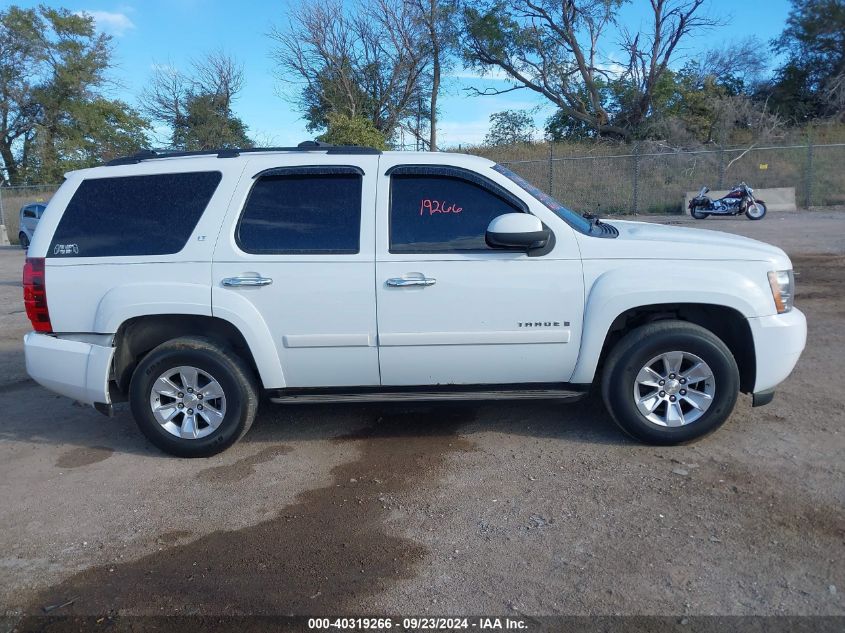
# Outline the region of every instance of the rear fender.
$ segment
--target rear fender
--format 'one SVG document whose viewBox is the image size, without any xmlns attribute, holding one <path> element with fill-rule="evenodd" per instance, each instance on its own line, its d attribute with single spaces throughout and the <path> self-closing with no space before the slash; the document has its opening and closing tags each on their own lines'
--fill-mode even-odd
<svg viewBox="0 0 845 633">
<path fill-rule="evenodd" d="M 115 333 L 125 321 L 137 317 L 161 314 L 181 314 L 211 316 L 210 293 L 207 285 L 190 283 L 166 282 L 140 283 L 121 285 L 113 288 L 106 293 L 101 300 L 96 313 L 93 331 L 99 333 Z"/>
<path fill-rule="evenodd" d="M 95 323 L 95 331 L 102 333 L 115 333 L 121 325 L 132 318 L 156 315 L 194 315 L 220 318 L 230 323 L 240 332 L 250 349 L 263 385 L 267 388 L 282 388 L 286 386 L 276 346 L 264 319 L 251 303 L 244 300 L 236 305 L 211 310 L 211 289 L 205 284 L 173 283 L 143 283 L 125 285 L 114 288 L 104 296 L 98 308 Z"/>
</svg>

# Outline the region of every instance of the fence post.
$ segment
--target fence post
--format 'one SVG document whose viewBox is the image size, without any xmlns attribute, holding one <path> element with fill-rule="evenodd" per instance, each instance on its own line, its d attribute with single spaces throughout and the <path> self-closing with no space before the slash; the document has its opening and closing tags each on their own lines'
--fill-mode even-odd
<svg viewBox="0 0 845 633">
<path fill-rule="evenodd" d="M 4 187 L 0 186 L 0 245 L 7 245 L 12 244 L 8 236 L 8 228 L 5 222 L 5 215 L 3 203 L 3 191 Z"/>
<path fill-rule="evenodd" d="M 724 181 L 725 169 L 726 168 L 725 163 L 726 155 L 725 150 L 723 145 L 720 145 L 719 158 L 719 173 L 718 177 L 717 190 L 722 190 Z"/>
<path fill-rule="evenodd" d="M 636 142 L 634 146 L 633 163 L 634 161 L 633 178 L 633 213 L 636 215 L 639 211 L 639 178 L 640 156 L 640 147 L 639 142 Z"/>
<path fill-rule="evenodd" d="M 549 157 L 548 180 L 548 194 L 554 198 L 553 187 L 553 141 L 549 139 Z"/>
<path fill-rule="evenodd" d="M 812 206 L 812 201 L 813 166 L 813 143 L 812 136 L 808 134 L 808 144 L 806 177 L 806 194 L 805 205 L 808 210 Z"/>
</svg>

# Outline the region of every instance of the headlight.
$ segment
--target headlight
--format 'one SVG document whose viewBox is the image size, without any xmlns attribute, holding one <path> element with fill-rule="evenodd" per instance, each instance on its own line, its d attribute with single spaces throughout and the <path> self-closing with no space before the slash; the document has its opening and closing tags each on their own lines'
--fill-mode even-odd
<svg viewBox="0 0 845 633">
<path fill-rule="evenodd" d="M 794 278 L 792 269 L 782 271 L 769 271 L 768 277 L 775 305 L 778 313 L 784 313 L 789 311 L 793 308 L 794 290 Z"/>
</svg>

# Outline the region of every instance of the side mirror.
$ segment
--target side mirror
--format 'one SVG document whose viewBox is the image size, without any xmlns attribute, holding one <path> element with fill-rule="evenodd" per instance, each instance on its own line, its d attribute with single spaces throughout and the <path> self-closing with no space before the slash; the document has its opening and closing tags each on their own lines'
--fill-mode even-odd
<svg viewBox="0 0 845 633">
<path fill-rule="evenodd" d="M 525 213 L 509 213 L 494 218 L 488 226 L 485 237 L 487 245 L 493 248 L 517 249 L 527 251 L 532 249 L 545 247 L 550 238 L 550 231 L 544 227 L 540 219 L 535 216 Z"/>
</svg>

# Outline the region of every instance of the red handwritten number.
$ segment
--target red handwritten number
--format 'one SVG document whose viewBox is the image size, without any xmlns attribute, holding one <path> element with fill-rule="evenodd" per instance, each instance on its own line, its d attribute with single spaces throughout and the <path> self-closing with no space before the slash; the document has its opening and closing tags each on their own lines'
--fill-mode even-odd
<svg viewBox="0 0 845 633">
<path fill-rule="evenodd" d="M 462 212 L 463 208 L 454 203 L 447 205 L 447 201 L 444 201 L 426 198 L 421 200 L 420 207 L 420 216 L 424 215 L 427 210 L 429 216 L 436 214 L 456 214 Z"/>
</svg>

